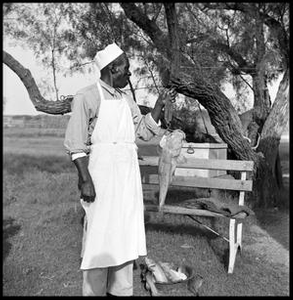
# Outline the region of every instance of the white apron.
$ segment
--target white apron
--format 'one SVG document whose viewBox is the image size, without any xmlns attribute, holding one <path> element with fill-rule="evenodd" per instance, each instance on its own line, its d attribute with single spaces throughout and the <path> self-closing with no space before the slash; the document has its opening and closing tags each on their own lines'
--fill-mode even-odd
<svg viewBox="0 0 293 300">
<path fill-rule="evenodd" d="M 81 270 L 104 267 L 116 266 L 137 258 L 146 255 L 146 246 L 144 222 L 144 212 L 141 179 L 137 155 L 137 147 L 135 143 L 135 132 L 131 112 L 126 99 L 112 100 L 104 100 L 101 84 L 97 83 L 101 99 L 98 118 L 91 138 L 92 144 L 88 168 L 94 184 L 97 199 L 92 203 L 88 203 L 81 200 L 82 205 L 86 213 L 87 225 L 81 266 Z"/>
</svg>

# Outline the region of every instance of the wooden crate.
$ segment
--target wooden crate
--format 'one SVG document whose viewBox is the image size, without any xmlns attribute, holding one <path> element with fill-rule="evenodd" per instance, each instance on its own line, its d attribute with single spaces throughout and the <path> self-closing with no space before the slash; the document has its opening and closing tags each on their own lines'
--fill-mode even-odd
<svg viewBox="0 0 293 300">
<path fill-rule="evenodd" d="M 183 143 L 182 150 L 181 148 L 181 153 L 186 159 L 187 164 L 194 159 L 227 159 L 227 144 L 221 143 Z M 209 177 L 213 177 L 222 175 L 226 174 L 226 170 L 218 170 L 196 169 L 192 169 L 178 168 L 174 171 L 176 176 L 186 176 Z"/>
</svg>

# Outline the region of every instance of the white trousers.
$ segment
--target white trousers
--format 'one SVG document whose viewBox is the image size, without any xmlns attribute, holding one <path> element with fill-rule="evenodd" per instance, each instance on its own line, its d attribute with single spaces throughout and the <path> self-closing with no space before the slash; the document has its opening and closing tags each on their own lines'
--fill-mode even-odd
<svg viewBox="0 0 293 300">
<path fill-rule="evenodd" d="M 97 268 L 93 269 L 83 270 L 83 277 L 82 296 L 104 296 L 108 293 L 115 296 L 133 296 L 133 261 L 129 261 L 121 265 L 104 268 Z"/>
</svg>

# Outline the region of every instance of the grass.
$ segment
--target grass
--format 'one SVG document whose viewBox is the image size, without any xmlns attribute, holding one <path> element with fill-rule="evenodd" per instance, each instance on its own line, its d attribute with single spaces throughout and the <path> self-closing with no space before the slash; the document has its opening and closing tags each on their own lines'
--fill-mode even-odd
<svg viewBox="0 0 293 300">
<path fill-rule="evenodd" d="M 82 209 L 79 203 L 79 193 L 77 189 L 77 174 L 73 165 L 65 154 L 62 146 L 63 138 L 54 136 L 44 136 L 28 137 L 17 137 L 12 134 L 4 136 L 3 193 L 3 296 L 81 296 L 82 273 L 79 269 L 82 231 L 81 224 Z M 201 227 L 190 219 L 183 216 L 149 214 L 145 217 L 148 255 L 155 259 L 179 264 L 183 262 L 194 267 L 197 273 L 205 279 L 200 291 L 200 296 L 289 296 L 289 271 L 279 261 L 275 262 L 262 251 L 255 252 L 255 246 L 261 240 L 271 247 L 273 251 L 280 251 L 278 244 L 257 227 L 258 220 L 249 217 L 244 228 L 244 251 L 237 258 L 233 275 L 227 274 L 227 243 Z M 193 296 L 184 284 L 158 288 L 167 296 Z M 141 282 L 139 268 L 134 270 L 134 296 L 150 296 Z M 168 195 L 170 201 L 180 201 L 184 197 L 189 197 L 194 192 L 173 190 Z M 227 235 L 224 218 L 213 224 Z M 210 225 L 211 219 L 199 218 L 206 224 Z M 144 262 L 139 258 L 138 265 Z"/>
</svg>

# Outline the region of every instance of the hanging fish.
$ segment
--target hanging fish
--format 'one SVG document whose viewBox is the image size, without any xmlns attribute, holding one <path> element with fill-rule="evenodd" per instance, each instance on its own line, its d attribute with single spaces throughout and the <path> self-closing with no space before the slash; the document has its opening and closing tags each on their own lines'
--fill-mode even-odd
<svg viewBox="0 0 293 300">
<path fill-rule="evenodd" d="M 168 189 L 170 184 L 178 162 L 182 163 L 186 160 L 183 155 L 180 154 L 183 142 L 186 137 L 185 133 L 181 129 L 176 129 L 175 131 L 169 132 L 165 135 L 164 135 L 159 144 L 158 150 L 159 152 L 158 173 L 159 181 L 159 211 L 164 204 Z"/>
</svg>

